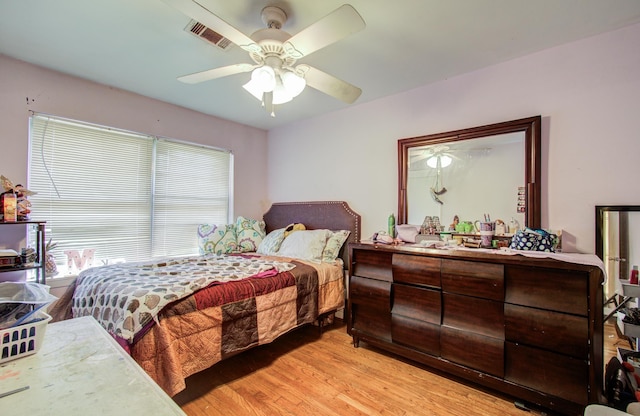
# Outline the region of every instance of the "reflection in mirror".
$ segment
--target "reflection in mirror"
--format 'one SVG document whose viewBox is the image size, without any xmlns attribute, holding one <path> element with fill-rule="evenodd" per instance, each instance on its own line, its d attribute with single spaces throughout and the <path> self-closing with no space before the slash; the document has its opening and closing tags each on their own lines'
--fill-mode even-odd
<svg viewBox="0 0 640 416">
<path fill-rule="evenodd" d="M 607 279 L 604 289 L 604 296 L 607 300 L 605 304 L 619 305 L 618 297 L 623 295 L 620 280 L 628 280 L 633 265 L 640 265 L 640 206 L 596 206 L 596 253 L 604 263 Z"/>
<path fill-rule="evenodd" d="M 398 194 L 398 224 L 421 224 L 426 216 L 439 216 L 441 225 L 447 228 L 456 214 L 461 221 L 482 220 L 487 213 L 492 220 L 501 219 L 507 224 L 513 217 L 521 227 L 539 228 L 541 224 L 541 116 L 446 132 L 398 140 L 399 189 Z"/>
<path fill-rule="evenodd" d="M 524 133 L 516 132 L 467 140 L 444 144 L 435 144 L 409 148 L 407 183 L 407 223 L 420 225 L 426 215 L 439 217 L 445 227 L 452 222 L 456 214 L 461 221 L 482 219 L 488 213 L 492 220 L 501 219 L 507 223 L 512 219 L 524 225 L 525 221 L 524 210 L 525 168 L 522 162 L 525 157 L 525 146 Z M 519 206 L 518 191 L 522 192 Z"/>
</svg>

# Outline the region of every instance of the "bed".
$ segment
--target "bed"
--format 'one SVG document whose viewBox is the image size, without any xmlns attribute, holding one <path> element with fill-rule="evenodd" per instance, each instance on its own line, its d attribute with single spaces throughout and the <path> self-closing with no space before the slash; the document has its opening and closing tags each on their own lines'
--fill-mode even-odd
<svg viewBox="0 0 640 416">
<path fill-rule="evenodd" d="M 347 243 L 360 240 L 360 217 L 343 201 L 276 203 L 263 216 L 267 235 L 274 235 L 292 224 L 304 224 L 307 233 L 299 233 L 297 237 L 321 233 L 325 230 L 348 230 L 335 262 L 319 262 L 271 253 L 245 253 L 216 256 L 199 256 L 99 267 L 77 279 L 79 283 L 66 292 L 51 311 L 56 320 L 89 314 L 98 320 L 131 355 L 146 372 L 171 396 L 183 390 L 187 377 L 205 369 L 224 359 L 259 345 L 269 343 L 281 335 L 303 325 L 321 322 L 344 306 L 344 271 L 348 264 Z M 127 280 L 148 279 L 171 282 L 175 274 L 189 275 L 189 281 L 175 280 L 170 291 L 166 286 L 136 282 L 136 289 L 127 288 Z M 215 272 L 231 269 L 230 278 L 224 273 L 212 280 L 206 278 Z M 88 276 L 103 282 L 91 287 Z M 130 298 L 134 290 L 140 292 L 135 301 Z M 164 274 L 158 280 L 158 269 Z"/>
</svg>

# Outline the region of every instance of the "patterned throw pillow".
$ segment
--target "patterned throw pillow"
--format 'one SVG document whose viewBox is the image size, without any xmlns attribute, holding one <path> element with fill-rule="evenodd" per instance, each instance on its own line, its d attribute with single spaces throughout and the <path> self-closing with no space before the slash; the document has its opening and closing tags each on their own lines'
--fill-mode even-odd
<svg viewBox="0 0 640 416">
<path fill-rule="evenodd" d="M 279 249 L 284 239 L 285 228 L 283 228 L 274 230 L 268 234 L 266 236 L 262 241 L 258 247 L 257 253 L 261 254 L 270 255 L 277 255 Z"/>
<path fill-rule="evenodd" d="M 198 225 L 198 244 L 200 255 L 209 254 L 215 254 L 217 255 L 231 253 L 237 251 L 236 233 L 234 224 L 221 225 L 205 224 Z"/>
<path fill-rule="evenodd" d="M 239 252 L 256 252 L 259 246 L 266 234 L 264 221 L 249 219 L 239 216 L 236 221 L 236 235 Z"/>
<path fill-rule="evenodd" d="M 519 230 L 512 238 L 510 249 L 530 251 L 555 252 L 558 242 L 558 236 L 541 229 L 535 230 L 527 228 L 524 230 Z"/>
<path fill-rule="evenodd" d="M 340 231 L 333 232 L 328 239 L 323 251 L 322 262 L 334 262 L 338 256 L 341 248 L 351 232 L 348 230 L 338 230 Z"/>
</svg>

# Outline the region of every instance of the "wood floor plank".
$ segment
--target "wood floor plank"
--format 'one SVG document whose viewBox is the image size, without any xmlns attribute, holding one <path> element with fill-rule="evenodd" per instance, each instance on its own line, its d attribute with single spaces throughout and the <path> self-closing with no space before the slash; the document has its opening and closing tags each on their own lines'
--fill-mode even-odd
<svg viewBox="0 0 640 416">
<path fill-rule="evenodd" d="M 366 416 L 386 415 L 401 416 L 485 416 L 489 415 L 522 416 L 541 414 L 540 412 L 525 412 L 515 407 L 512 399 L 464 381 L 451 378 L 418 364 L 363 343 L 358 349 L 354 347 L 343 322 L 338 320 L 335 324 L 326 328 L 321 337 L 317 327 L 308 326 L 291 332 L 273 342 L 230 358 L 187 379 L 187 389 L 173 398 L 189 416 L 246 415 L 270 416 L 275 415 Z M 628 349 L 628 343 L 618 338 L 613 325 L 605 324 L 604 362 L 615 355 L 617 345 Z"/>
</svg>

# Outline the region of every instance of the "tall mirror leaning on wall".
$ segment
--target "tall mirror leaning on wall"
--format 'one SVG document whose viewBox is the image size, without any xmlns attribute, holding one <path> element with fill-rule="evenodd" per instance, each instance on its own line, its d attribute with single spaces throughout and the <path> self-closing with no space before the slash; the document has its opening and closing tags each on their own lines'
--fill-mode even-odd
<svg viewBox="0 0 640 416">
<path fill-rule="evenodd" d="M 445 230 L 456 216 L 461 221 L 483 220 L 487 217 L 494 221 L 500 219 L 507 223 L 514 219 L 521 228 L 525 226 L 536 228 L 540 227 L 541 188 L 540 184 L 541 148 L 541 116 L 522 119 L 398 140 L 399 185 L 398 200 L 398 223 L 420 225 L 426 216 L 437 216 Z"/>
<path fill-rule="evenodd" d="M 607 279 L 604 286 L 605 312 L 605 321 L 613 316 L 618 309 L 626 306 L 630 302 L 637 303 L 637 299 L 633 296 L 626 296 L 621 282 L 629 279 L 634 265 L 640 267 L 640 205 L 610 205 L 608 206 L 596 206 L 596 253 L 604 263 Z"/>
</svg>

